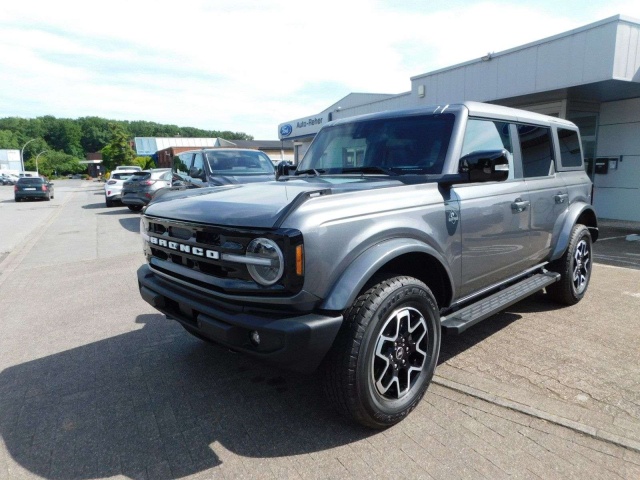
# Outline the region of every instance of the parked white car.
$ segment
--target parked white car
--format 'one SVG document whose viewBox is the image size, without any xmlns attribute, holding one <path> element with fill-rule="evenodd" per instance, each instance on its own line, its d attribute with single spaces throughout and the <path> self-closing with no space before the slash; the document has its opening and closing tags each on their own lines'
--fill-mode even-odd
<svg viewBox="0 0 640 480">
<path fill-rule="evenodd" d="M 138 172 L 140 170 L 135 168 L 127 169 L 119 167 L 111 173 L 109 180 L 105 184 L 105 201 L 106 207 L 110 207 L 114 206 L 116 202 L 120 202 L 122 193 L 123 183 L 130 178 L 133 174 Z"/>
<path fill-rule="evenodd" d="M 114 171 L 116 172 L 125 171 L 141 171 L 142 169 L 142 167 L 138 166 L 132 166 L 126 165 L 128 166 L 117 166 Z"/>
</svg>

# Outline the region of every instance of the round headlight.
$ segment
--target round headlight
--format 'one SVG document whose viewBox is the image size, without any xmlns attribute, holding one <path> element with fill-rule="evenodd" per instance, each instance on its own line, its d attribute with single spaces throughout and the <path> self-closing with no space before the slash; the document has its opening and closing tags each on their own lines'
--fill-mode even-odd
<svg viewBox="0 0 640 480">
<path fill-rule="evenodd" d="M 247 248 L 246 255 L 247 257 L 255 259 L 257 263 L 252 263 L 248 262 L 247 268 L 250 275 L 257 283 L 267 286 L 272 285 L 278 281 L 282 277 L 284 270 L 284 260 L 282 252 L 276 243 L 271 240 L 264 238 L 256 238 L 250 242 Z"/>
</svg>

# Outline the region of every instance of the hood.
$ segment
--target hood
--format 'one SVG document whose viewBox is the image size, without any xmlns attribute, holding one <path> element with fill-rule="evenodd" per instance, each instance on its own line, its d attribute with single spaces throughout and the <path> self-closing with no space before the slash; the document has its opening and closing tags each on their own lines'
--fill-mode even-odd
<svg viewBox="0 0 640 480">
<path fill-rule="evenodd" d="M 306 193 L 319 192 L 334 194 L 362 189 L 379 188 L 399 184 L 399 182 L 385 179 L 344 178 L 331 180 L 323 177 L 289 181 L 278 181 L 242 184 L 169 192 L 150 204 L 145 211 L 145 215 L 196 223 L 258 228 L 274 228 L 279 219 L 290 210 L 289 206 L 301 195 Z"/>
</svg>

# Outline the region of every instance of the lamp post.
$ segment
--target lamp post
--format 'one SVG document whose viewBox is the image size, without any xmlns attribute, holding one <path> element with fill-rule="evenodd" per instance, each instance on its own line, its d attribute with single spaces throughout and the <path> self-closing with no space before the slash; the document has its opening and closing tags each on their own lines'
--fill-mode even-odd
<svg viewBox="0 0 640 480">
<path fill-rule="evenodd" d="M 20 158 L 21 162 L 21 171 L 24 172 L 24 159 L 23 154 L 24 156 L 24 150 L 27 145 L 31 142 L 36 140 L 38 138 L 34 138 L 29 140 L 22 146 Z"/>
<path fill-rule="evenodd" d="M 43 151 L 37 154 L 35 159 L 36 167 L 36 172 L 39 176 L 38 160 L 39 156 L 48 151 L 44 150 Z"/>
</svg>

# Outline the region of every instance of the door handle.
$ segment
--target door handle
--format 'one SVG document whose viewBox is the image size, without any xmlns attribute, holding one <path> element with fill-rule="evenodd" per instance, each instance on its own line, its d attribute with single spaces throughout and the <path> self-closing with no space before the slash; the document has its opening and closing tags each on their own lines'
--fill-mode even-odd
<svg viewBox="0 0 640 480">
<path fill-rule="evenodd" d="M 524 201 L 520 198 L 517 198 L 511 205 L 512 210 L 517 213 L 519 213 L 525 211 L 530 204 L 530 201 Z"/>
<path fill-rule="evenodd" d="M 568 200 L 568 194 L 565 194 L 559 193 L 554 196 L 555 202 L 557 204 L 561 204 Z"/>
</svg>

